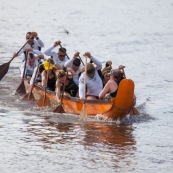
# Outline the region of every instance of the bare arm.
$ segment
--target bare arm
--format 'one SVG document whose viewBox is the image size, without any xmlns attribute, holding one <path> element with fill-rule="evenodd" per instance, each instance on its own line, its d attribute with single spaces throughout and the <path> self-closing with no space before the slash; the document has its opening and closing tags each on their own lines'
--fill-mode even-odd
<svg viewBox="0 0 173 173">
<path fill-rule="evenodd" d="M 62 84 L 57 80 L 56 85 L 56 97 L 58 106 L 60 103 L 61 105 L 61 98 L 60 100 L 61 96 L 60 98 L 61 94 L 61 89 L 60 91 L 61 87 Z"/>
<path fill-rule="evenodd" d="M 100 92 L 99 97 L 101 99 L 103 99 L 108 92 L 110 92 L 110 82 L 108 82 L 104 87 L 102 91 Z"/>
</svg>

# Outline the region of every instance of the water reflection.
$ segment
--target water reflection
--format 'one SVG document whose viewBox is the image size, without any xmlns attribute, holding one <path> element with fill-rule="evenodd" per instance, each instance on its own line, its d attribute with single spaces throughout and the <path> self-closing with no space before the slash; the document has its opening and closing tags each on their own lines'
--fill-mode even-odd
<svg viewBox="0 0 173 173">
<path fill-rule="evenodd" d="M 85 124 L 83 127 L 83 128 L 86 133 L 84 140 L 84 144 L 87 145 L 95 145 L 96 143 L 100 143 L 108 145 L 114 147 L 118 147 L 123 148 L 126 146 L 132 146 L 136 144 L 136 142 L 133 137 L 132 132 L 133 132 L 133 128 L 131 125 L 123 124 L 117 126 L 116 124 L 106 124 L 98 123 L 94 123 L 92 124 Z"/>
<path fill-rule="evenodd" d="M 97 144 L 102 145 L 108 146 L 117 149 L 117 147 L 121 149 L 121 148 L 128 147 L 128 146 L 135 147 L 136 142 L 133 136 L 133 126 L 130 124 L 125 124 L 117 125 L 113 123 L 109 124 L 107 123 L 99 122 L 81 123 L 79 119 L 77 117 L 71 116 L 73 117 L 67 116 L 54 116 L 56 115 L 50 116 L 46 116 L 34 115 L 38 118 L 24 119 L 24 121 L 28 126 L 27 130 L 31 133 L 38 137 L 38 140 L 43 141 L 41 142 L 52 144 L 56 144 L 61 143 L 66 144 L 70 143 L 70 144 L 78 142 L 84 146 L 96 146 Z M 29 115 L 31 117 L 30 113 L 29 113 L 25 115 Z"/>
</svg>

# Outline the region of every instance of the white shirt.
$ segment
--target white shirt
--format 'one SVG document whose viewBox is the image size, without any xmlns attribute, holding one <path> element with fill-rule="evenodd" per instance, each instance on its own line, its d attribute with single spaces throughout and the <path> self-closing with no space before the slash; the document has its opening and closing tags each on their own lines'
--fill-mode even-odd
<svg viewBox="0 0 173 173">
<path fill-rule="evenodd" d="M 26 63 L 26 67 L 24 76 L 27 75 L 28 76 L 32 76 L 33 73 L 35 68 L 37 65 L 35 64 L 32 66 L 31 66 L 27 64 Z M 20 68 L 21 74 L 21 79 L 23 76 L 24 69 L 25 63 L 25 61 L 24 61 L 21 66 Z"/>
<path fill-rule="evenodd" d="M 99 96 L 99 93 L 102 91 L 103 87 L 102 79 L 100 77 L 97 70 L 101 69 L 102 67 L 102 66 L 101 62 L 96 59 L 97 58 L 91 57 L 90 59 L 94 62 L 96 66 L 95 69 L 95 74 L 93 78 L 89 78 L 86 74 L 86 80 L 87 90 L 86 94 L 89 95 Z M 84 98 L 84 81 L 85 73 L 86 72 L 82 73 L 79 79 L 79 96 L 80 98 Z"/>
<path fill-rule="evenodd" d="M 51 47 L 44 52 L 44 54 L 48 56 L 52 56 L 53 58 L 54 63 L 60 65 L 62 67 L 64 67 L 65 62 L 69 60 L 67 56 L 65 56 L 63 61 L 61 61 L 58 57 L 58 53 L 54 52 L 56 51 L 51 51 L 56 47 L 53 46 Z"/>
<path fill-rule="evenodd" d="M 31 48 L 33 50 L 38 50 L 39 52 L 39 47 L 44 47 L 44 45 L 43 41 L 39 39 L 37 40 L 34 39 L 34 43 L 31 45 L 27 43 L 23 49 L 18 53 L 18 56 L 22 54 L 25 50 L 27 48 Z"/>
<path fill-rule="evenodd" d="M 73 71 L 75 75 L 73 75 L 73 79 L 76 84 L 78 85 L 79 83 L 79 74 L 81 73 L 82 69 L 82 67 L 84 66 L 80 65 L 78 70 L 76 71 L 74 71 L 72 67 L 74 59 L 75 58 L 71 59 L 65 62 L 64 67 L 69 68 L 72 70 L 73 70 Z"/>
<path fill-rule="evenodd" d="M 95 74 L 93 78 L 88 78 L 90 77 L 86 76 L 86 80 L 87 90 L 86 94 L 88 95 L 99 96 L 99 95 L 103 88 L 103 84 L 101 79 L 97 71 L 98 70 L 95 70 Z M 82 73 L 79 79 L 79 96 L 80 98 L 84 98 L 84 79 L 85 73 L 86 72 Z"/>
</svg>

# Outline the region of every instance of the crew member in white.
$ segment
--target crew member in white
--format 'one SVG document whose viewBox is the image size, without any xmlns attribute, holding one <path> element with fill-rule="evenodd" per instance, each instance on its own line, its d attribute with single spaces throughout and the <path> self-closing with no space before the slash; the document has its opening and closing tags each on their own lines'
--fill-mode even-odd
<svg viewBox="0 0 173 173">
<path fill-rule="evenodd" d="M 78 85 L 79 83 L 79 78 L 81 74 L 82 70 L 81 60 L 78 58 L 80 53 L 78 52 L 75 53 L 73 58 L 68 60 L 68 61 L 65 62 L 64 67 L 66 68 L 70 68 L 70 69 L 72 72 L 74 82 Z"/>
<path fill-rule="evenodd" d="M 42 59 L 44 58 L 43 54 L 39 51 L 35 51 L 33 52 L 28 52 L 27 56 L 27 60 L 26 65 L 24 76 L 25 77 L 29 79 L 30 79 L 33 74 L 34 70 L 38 65 L 38 59 Z M 25 65 L 25 61 L 24 61 L 21 66 L 20 69 L 21 73 L 21 77 L 22 79 L 23 75 Z M 34 54 L 34 53 L 38 55 L 36 57 Z"/>
<path fill-rule="evenodd" d="M 68 59 L 68 58 L 66 54 L 66 49 L 64 47 L 60 47 L 58 53 L 52 50 L 54 49 L 54 48 L 61 44 L 61 41 L 56 41 L 53 46 L 48 49 L 44 52 L 45 55 L 50 56 L 52 57 L 55 65 L 57 64 L 58 66 L 57 68 L 62 67 L 61 70 L 64 66 L 64 63 L 69 60 Z"/>
<path fill-rule="evenodd" d="M 83 55 L 85 56 L 89 58 L 89 59 L 93 61 L 93 63 L 97 66 L 95 66 L 91 63 L 87 63 L 87 72 L 85 72 L 82 73 L 79 79 L 79 96 L 82 100 L 84 97 L 84 81 L 85 73 L 86 73 L 86 84 L 87 90 L 86 95 L 86 99 L 99 99 L 99 93 L 102 91 L 103 85 L 101 78 L 98 73 L 98 70 L 102 68 L 102 65 L 100 61 L 99 61 L 90 54 L 90 52 L 87 52 Z"/>
</svg>

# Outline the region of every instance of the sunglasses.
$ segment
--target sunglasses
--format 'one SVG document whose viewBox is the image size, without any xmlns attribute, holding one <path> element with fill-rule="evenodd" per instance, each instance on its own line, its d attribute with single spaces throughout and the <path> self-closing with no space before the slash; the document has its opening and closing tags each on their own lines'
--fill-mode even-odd
<svg viewBox="0 0 173 173">
<path fill-rule="evenodd" d="M 65 57 L 65 55 L 63 55 L 59 54 L 60 57 Z"/>
<path fill-rule="evenodd" d="M 29 36 L 27 39 L 26 37 L 27 40 L 32 39 L 33 41 L 34 37 L 32 37 L 30 38 Z"/>
</svg>

